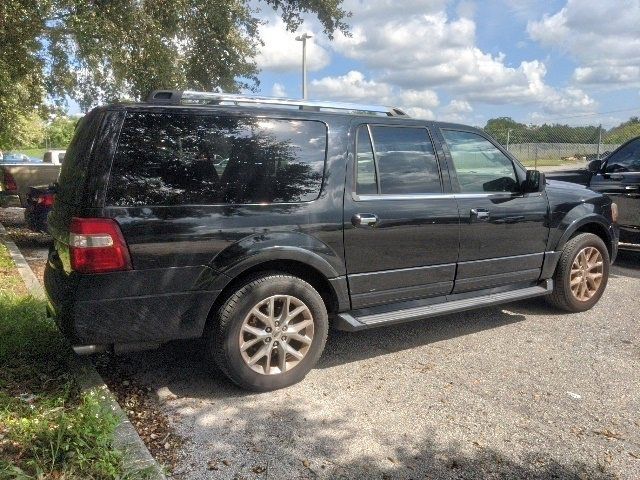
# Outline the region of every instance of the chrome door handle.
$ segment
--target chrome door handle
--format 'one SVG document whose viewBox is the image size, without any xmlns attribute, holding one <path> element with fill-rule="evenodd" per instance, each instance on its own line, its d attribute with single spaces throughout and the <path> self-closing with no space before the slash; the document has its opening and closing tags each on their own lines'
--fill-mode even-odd
<svg viewBox="0 0 640 480">
<path fill-rule="evenodd" d="M 378 223 L 378 218 L 375 214 L 367 213 L 357 213 L 353 215 L 351 220 L 353 225 L 357 227 L 358 226 L 374 226 Z"/>
<path fill-rule="evenodd" d="M 476 217 L 475 218 L 480 221 L 485 221 L 489 220 L 490 216 L 490 212 L 488 210 L 476 208 L 472 208 L 470 212 L 472 217 Z"/>
</svg>

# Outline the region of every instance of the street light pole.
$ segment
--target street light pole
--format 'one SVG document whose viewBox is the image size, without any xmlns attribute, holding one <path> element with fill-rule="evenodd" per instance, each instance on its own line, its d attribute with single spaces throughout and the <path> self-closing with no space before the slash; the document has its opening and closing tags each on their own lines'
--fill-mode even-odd
<svg viewBox="0 0 640 480">
<path fill-rule="evenodd" d="M 302 35 L 295 37 L 295 41 L 302 41 L 302 98 L 305 99 L 307 98 L 307 90 L 306 83 L 307 85 L 306 62 L 306 40 L 312 38 L 312 35 L 306 33 L 302 34 Z"/>
</svg>

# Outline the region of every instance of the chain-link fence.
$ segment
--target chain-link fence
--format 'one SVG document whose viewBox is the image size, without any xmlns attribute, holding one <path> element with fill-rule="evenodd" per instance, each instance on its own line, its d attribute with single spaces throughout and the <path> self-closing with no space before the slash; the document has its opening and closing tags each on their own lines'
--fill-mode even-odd
<svg viewBox="0 0 640 480">
<path fill-rule="evenodd" d="M 621 145 L 631 139 L 640 136 L 640 121 L 637 117 L 632 119 L 613 128 L 607 129 L 601 126 L 584 126 L 574 127 L 566 125 L 542 125 L 538 126 L 519 124 L 508 119 L 491 120 L 484 129 L 490 134 L 526 166 L 533 169 L 548 170 L 582 167 L 592 160 L 597 159 L 603 159 Z"/>
</svg>

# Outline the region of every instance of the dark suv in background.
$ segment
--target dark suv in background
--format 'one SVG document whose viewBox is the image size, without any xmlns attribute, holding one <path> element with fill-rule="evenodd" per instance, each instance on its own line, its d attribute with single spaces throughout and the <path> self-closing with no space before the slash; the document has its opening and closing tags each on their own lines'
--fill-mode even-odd
<svg viewBox="0 0 640 480">
<path fill-rule="evenodd" d="M 591 161 L 586 168 L 571 170 L 551 172 L 547 174 L 549 178 L 580 184 L 611 197 L 619 207 L 620 248 L 623 249 L 640 251 L 640 137 L 636 137 L 623 144 L 604 159 Z"/>
<path fill-rule="evenodd" d="M 45 274 L 50 311 L 79 352 L 122 351 L 152 347 L 174 339 L 204 337 L 209 354 L 234 383 L 257 391 L 280 388 L 301 380 L 321 356 L 330 323 L 339 329 L 360 330 L 543 295 L 559 308 L 576 312 L 589 309 L 601 298 L 617 248 L 616 209 L 611 200 L 586 188 L 562 182 L 546 182 L 542 173 L 527 170 L 484 133 L 471 127 L 413 119 L 397 109 L 192 92 L 155 91 L 146 103 L 113 105 L 95 109 L 84 118 L 67 153 L 48 227 L 54 239 Z"/>
</svg>

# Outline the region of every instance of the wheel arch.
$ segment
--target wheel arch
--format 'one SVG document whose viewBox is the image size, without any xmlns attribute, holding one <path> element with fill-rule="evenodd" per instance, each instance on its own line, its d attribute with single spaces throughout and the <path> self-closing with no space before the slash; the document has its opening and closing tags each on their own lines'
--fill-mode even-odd
<svg viewBox="0 0 640 480">
<path fill-rule="evenodd" d="M 591 215 L 575 221 L 566 229 L 559 241 L 556 250 L 561 251 L 570 239 L 581 233 L 591 233 L 602 239 L 606 246 L 611 259 L 613 256 L 613 237 L 608 224 L 605 218 L 598 215 Z"/>
<path fill-rule="evenodd" d="M 225 301 L 239 288 L 244 284 L 262 274 L 271 273 L 288 274 L 299 278 L 310 284 L 319 293 L 323 300 L 330 318 L 340 311 L 349 308 L 349 298 L 345 276 L 328 278 L 325 273 L 315 266 L 298 259 L 288 258 L 278 258 L 249 263 L 244 265 L 245 268 L 234 268 L 232 272 L 227 272 L 225 276 L 227 281 L 216 298 L 209 312 L 207 324 L 215 320 L 215 314 Z"/>
</svg>

